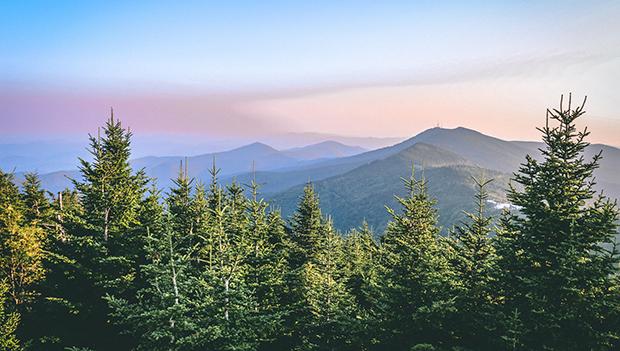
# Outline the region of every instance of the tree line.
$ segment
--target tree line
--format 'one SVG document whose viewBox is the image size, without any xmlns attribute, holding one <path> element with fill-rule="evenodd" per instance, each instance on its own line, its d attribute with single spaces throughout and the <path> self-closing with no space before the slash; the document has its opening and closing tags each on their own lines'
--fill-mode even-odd
<svg viewBox="0 0 620 351">
<path fill-rule="evenodd" d="M 342 234 L 333 229 L 330 218 L 321 213 L 319 199 L 310 183 L 306 186 L 294 215 L 287 220 L 261 198 L 259 183 L 220 185 L 215 161 L 209 184 L 195 183 L 182 163 L 173 187 L 163 194 L 143 170 L 134 171 L 129 164 L 131 133 L 113 116 L 105 124 L 102 135 L 90 136 L 91 161 L 80 159 L 81 178 L 73 180 L 74 188 L 48 195 L 35 173 L 27 174 L 20 189 L 11 173 L 0 172 L 0 350 L 306 350 L 612 350 L 620 347 L 620 287 L 616 236 L 619 213 L 616 204 L 593 190 L 594 174 L 602 155 L 587 160 L 583 156 L 589 131 L 576 129 L 575 122 L 584 112 L 584 106 L 573 107 L 549 110 L 545 127 L 539 128 L 544 142 L 542 161 L 527 156 L 507 192 L 512 206 L 496 219 L 486 213 L 488 180 L 476 179 L 475 210 L 461 223 L 456 223 L 446 236 L 440 235 L 434 201 L 426 191 L 427 180 L 414 174 L 403 180 L 408 195 L 398 198 L 399 208 L 387 209 L 392 217 L 384 233 L 377 235 L 363 222 L 358 229 Z"/>
</svg>

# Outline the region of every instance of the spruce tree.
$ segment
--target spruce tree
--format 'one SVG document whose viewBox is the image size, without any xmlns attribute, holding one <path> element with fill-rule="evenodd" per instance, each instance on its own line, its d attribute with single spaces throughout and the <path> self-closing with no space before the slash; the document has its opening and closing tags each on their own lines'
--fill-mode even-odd
<svg viewBox="0 0 620 351">
<path fill-rule="evenodd" d="M 80 171 L 82 180 L 74 180 L 74 185 L 79 192 L 85 211 L 85 230 L 98 241 L 107 242 L 111 236 L 120 236 L 130 227 L 137 224 L 137 217 L 147 181 L 143 169 L 134 174 L 129 163 L 132 133 L 123 128 L 120 121 L 111 115 L 103 129 L 104 135 L 90 136 L 90 151 L 93 161 L 91 162 L 80 158 Z"/>
<path fill-rule="evenodd" d="M 49 224 L 51 213 L 51 205 L 47 197 L 45 192 L 41 187 L 41 182 L 37 173 L 26 173 L 24 181 L 22 185 L 23 189 L 22 196 L 21 195 L 25 208 L 25 212 L 24 216 L 26 221 L 29 223 L 36 223 L 40 226 L 48 226 Z"/>
<path fill-rule="evenodd" d="M 183 244 L 183 234 L 173 231 L 172 218 L 164 216 L 161 207 L 155 202 L 151 202 L 151 226 L 147 228 L 148 234 L 146 249 L 148 261 L 142 268 L 142 273 L 147 284 L 137 292 L 136 298 L 131 300 L 109 296 L 108 301 L 113 311 L 112 315 L 117 323 L 123 328 L 123 332 L 133 334 L 139 341 L 135 350 L 195 350 L 193 337 L 199 333 L 204 326 L 197 323 L 192 314 L 191 301 L 195 296 L 194 292 L 196 288 L 192 273 L 190 261 Z"/>
<path fill-rule="evenodd" d="M 300 266 L 307 261 L 316 251 L 322 230 L 323 225 L 323 221 L 318 198 L 311 183 L 309 183 L 304 187 L 304 192 L 299 202 L 298 207 L 291 220 L 291 238 L 295 245 L 298 251 L 293 258 L 293 264 Z"/>
<path fill-rule="evenodd" d="M 306 332 L 308 316 L 310 312 L 305 301 L 305 295 L 304 266 L 318 250 L 318 244 L 323 228 L 324 222 L 319 205 L 318 198 L 314 192 L 312 184 L 308 183 L 305 187 L 297 208 L 290 221 L 289 259 L 287 272 L 285 276 L 285 305 L 289 306 L 285 317 L 285 324 L 287 328 L 285 335 L 281 338 L 280 342 L 282 349 L 290 349 L 302 347 L 302 335 Z"/>
<path fill-rule="evenodd" d="M 122 331 L 111 325 L 108 315 L 110 311 L 104 298 L 108 294 L 127 299 L 131 298 L 144 282 L 140 281 L 139 270 L 145 256 L 144 250 L 146 234 L 142 229 L 139 220 L 148 181 L 142 169 L 134 173 L 129 162 L 131 151 L 131 132 L 124 128 L 119 120 L 111 116 L 107 121 L 102 135 L 90 136 L 90 150 L 92 161 L 80 159 L 80 169 L 81 179 L 72 180 L 79 195 L 80 202 L 83 209 L 82 216 L 72 225 L 75 229 L 70 232 L 69 242 L 72 250 L 70 257 L 78 262 L 74 267 L 75 280 L 80 282 L 80 294 L 71 293 L 71 302 L 80 306 L 78 316 L 81 332 L 75 335 L 76 340 L 71 344 L 81 346 L 90 346 L 104 350 L 132 347 L 132 339 L 117 336 Z"/>
<path fill-rule="evenodd" d="M 358 305 L 366 314 L 375 307 L 377 294 L 376 290 L 379 284 L 378 277 L 378 268 L 380 256 L 378 243 L 374 240 L 374 234 L 365 220 L 359 230 L 353 230 L 345 237 L 344 248 L 346 263 L 347 285 L 356 299 Z"/>
<path fill-rule="evenodd" d="M 193 211 L 192 184 L 194 180 L 188 177 L 187 170 L 187 162 L 184 170 L 182 161 L 181 163 L 179 173 L 176 179 L 173 180 L 174 185 L 166 198 L 167 207 L 172 219 L 173 228 L 176 232 L 180 233 L 189 238 L 194 234 L 195 219 Z"/>
<path fill-rule="evenodd" d="M 478 189 L 475 199 L 475 213 L 465 212 L 467 219 L 453 230 L 449 239 L 453 255 L 451 261 L 456 280 L 455 303 L 457 314 L 451 318 L 450 323 L 456 330 L 457 337 L 456 344 L 471 350 L 493 350 L 499 347 L 495 342 L 496 316 L 495 312 L 498 307 L 498 303 L 494 289 L 495 283 L 494 279 L 497 268 L 497 257 L 491 233 L 492 218 L 486 214 L 486 205 L 488 197 L 486 187 L 493 180 L 483 180 L 473 179 Z"/>
<path fill-rule="evenodd" d="M 404 198 L 396 197 L 402 208 L 402 213 L 388 208 L 392 218 L 382 239 L 382 254 L 383 272 L 382 300 L 380 304 L 383 322 L 383 348 L 397 350 L 407 350 L 415 345 L 428 343 L 436 346 L 443 341 L 448 340 L 450 332 L 443 324 L 453 307 L 450 297 L 452 279 L 447 259 L 443 254 L 443 245 L 439 238 L 440 231 L 437 225 L 437 216 L 433 201 L 426 192 L 426 179 L 417 180 L 412 172 L 411 178 L 403 179 L 410 195 Z"/>
<path fill-rule="evenodd" d="M 23 207 L 23 204 L 20 200 L 20 196 L 18 187 L 15 184 L 14 174 L 12 173 L 4 172 L 0 169 L 0 204 L 5 208 L 9 206 L 13 207 L 13 208 L 17 207 L 21 211 Z"/>
<path fill-rule="evenodd" d="M 254 179 L 249 186 L 251 193 L 248 206 L 248 239 L 250 244 L 247 259 L 248 270 L 247 277 L 248 286 L 257 304 L 256 313 L 257 317 L 256 330 L 259 343 L 259 349 L 266 350 L 272 350 L 276 345 L 283 328 L 285 310 L 284 301 L 285 275 L 287 267 L 287 259 L 286 240 L 284 224 L 278 212 L 267 213 L 268 204 L 258 197 L 259 185 Z"/>
<path fill-rule="evenodd" d="M 12 175 L 0 171 L 0 193 L 5 195 L 0 197 L 0 279 L 2 283 L 2 308 L 7 308 L 12 312 L 19 313 L 21 321 L 17 330 L 11 329 L 17 327 L 16 318 L 17 314 L 6 312 L 5 329 L 7 346 L 13 343 L 12 333 L 16 332 L 20 338 L 30 344 L 29 339 L 37 334 L 31 322 L 37 320 L 41 320 L 41 316 L 37 314 L 39 303 L 44 300 L 47 296 L 42 295 L 43 291 L 42 286 L 46 277 L 46 262 L 50 256 L 49 251 L 47 233 L 43 226 L 50 218 L 49 205 L 43 193 L 40 189 L 37 177 L 31 174 L 27 174 L 24 184 L 24 193 L 19 194 Z M 4 303 L 8 298 L 9 304 Z"/>
<path fill-rule="evenodd" d="M 196 300 L 197 306 L 209 311 L 209 315 L 202 317 L 201 325 L 213 327 L 217 332 L 212 334 L 210 340 L 204 340 L 199 346 L 203 348 L 226 350 L 255 350 L 258 343 L 256 314 L 257 304 L 251 292 L 247 278 L 248 267 L 247 258 L 251 247 L 247 233 L 249 227 L 247 215 L 247 200 L 243 194 L 243 190 L 236 182 L 228 186 L 226 192 L 222 192 L 215 179 L 212 184 L 209 196 L 212 205 L 207 235 L 208 245 L 212 245 L 213 249 L 209 257 L 204 257 L 203 261 L 208 259 L 210 264 L 205 266 L 200 272 L 197 284 L 205 290 L 200 293 L 205 294 L 205 299 Z"/>
<path fill-rule="evenodd" d="M 501 291 L 505 300 L 504 312 L 507 322 L 503 335 L 508 345 L 522 350 L 545 349 L 568 350 L 607 350 L 619 347 L 618 343 L 620 327 L 618 320 L 620 297 L 617 266 L 618 256 L 613 243 L 617 230 L 618 208 L 601 194 L 595 194 L 593 172 L 597 169 L 602 156 L 598 153 L 590 160 L 585 160 L 584 151 L 589 144 L 586 140 L 589 134 L 588 129 L 577 130 L 575 123 L 584 113 L 584 104 L 573 109 L 569 98 L 568 108 L 563 106 L 548 112 L 546 126 L 538 129 L 542 134 L 544 145 L 540 150 L 544 159 L 539 161 L 528 155 L 514 178 L 516 186 L 510 188 L 508 198 L 516 208 L 504 217 L 498 239 L 498 253 L 500 257 Z M 507 325 L 520 326 L 517 330 Z"/>
<path fill-rule="evenodd" d="M 297 335 L 299 342 L 298 350 L 324 350 L 328 351 L 345 350 L 356 350 L 359 345 L 355 345 L 358 327 L 357 311 L 354 297 L 346 286 L 345 266 L 342 237 L 334 231 L 330 220 L 322 228 L 320 236 L 318 237 L 317 246 L 311 258 L 301 267 L 302 301 L 307 313 L 303 315 L 299 323 L 299 329 Z"/>
<path fill-rule="evenodd" d="M 379 294 L 380 279 L 379 275 L 380 259 L 380 249 L 368 224 L 365 220 L 360 229 L 353 230 L 344 238 L 344 258 L 345 262 L 344 273 L 346 277 L 346 285 L 355 300 L 356 308 L 356 318 L 358 322 L 359 330 L 349 330 L 348 333 L 354 335 L 354 344 L 360 349 L 367 348 L 376 343 L 377 317 L 377 306 Z"/>
<path fill-rule="evenodd" d="M 342 238 L 335 232 L 331 223 L 322 217 L 318 199 L 311 184 L 307 184 L 297 209 L 291 220 L 291 245 L 289 265 L 289 271 L 286 277 L 288 303 L 290 310 L 287 316 L 286 325 L 290 326 L 290 349 L 301 350 L 345 350 L 354 348 L 354 340 L 357 328 L 355 299 L 348 289 Z"/>
<path fill-rule="evenodd" d="M 197 214 L 195 210 L 194 200 L 192 190 L 194 179 L 189 178 L 187 172 L 187 159 L 184 170 L 182 161 L 181 163 L 178 176 L 173 181 L 174 185 L 170 190 L 166 199 L 167 211 L 170 216 L 171 224 L 174 232 L 179 234 L 182 238 L 179 249 L 188 253 L 193 250 L 193 247 L 196 241 L 196 230 Z"/>
</svg>

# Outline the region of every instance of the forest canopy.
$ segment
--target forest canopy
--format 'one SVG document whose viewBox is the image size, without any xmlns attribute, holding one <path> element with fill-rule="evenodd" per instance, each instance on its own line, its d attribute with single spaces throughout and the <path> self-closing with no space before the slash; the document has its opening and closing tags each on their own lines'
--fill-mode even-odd
<svg viewBox="0 0 620 351">
<path fill-rule="evenodd" d="M 407 195 L 397 198 L 398 207 L 386 209 L 391 218 L 384 232 L 376 233 L 364 222 L 346 234 L 335 230 L 330 217 L 321 212 L 320 200 L 311 182 L 306 185 L 292 217 L 286 218 L 261 198 L 259 183 L 221 185 L 216 160 L 211 170 L 211 182 L 204 184 L 191 178 L 182 162 L 172 188 L 161 191 L 154 180 L 130 166 L 132 133 L 111 115 L 99 135 L 90 137 L 91 160 L 79 159 L 80 177 L 73 179 L 73 188 L 52 194 L 43 189 L 36 173 L 27 174 L 23 184 L 16 184 L 13 173 L 0 172 L 0 350 L 326 350 L 612 350 L 620 348 L 620 307 L 619 254 L 616 242 L 619 214 L 617 204 L 594 190 L 594 174 L 602 156 L 584 157 L 589 132 L 574 125 L 586 110 L 581 106 L 564 106 L 548 111 L 545 125 L 539 129 L 544 143 L 541 160 L 528 155 L 514 176 L 507 195 L 511 205 L 497 219 L 489 215 L 487 189 L 493 179 L 475 178 L 477 193 L 464 221 L 452 224 L 445 236 L 439 228 L 436 202 L 427 191 L 428 178 L 415 169 L 402 181 Z"/>
</svg>

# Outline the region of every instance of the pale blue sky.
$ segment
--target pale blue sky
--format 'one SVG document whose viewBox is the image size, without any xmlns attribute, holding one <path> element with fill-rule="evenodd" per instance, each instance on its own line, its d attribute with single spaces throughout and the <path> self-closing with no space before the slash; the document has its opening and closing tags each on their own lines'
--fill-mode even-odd
<svg viewBox="0 0 620 351">
<path fill-rule="evenodd" d="M 346 106 L 367 98 L 338 99 L 339 94 L 360 94 L 359 89 L 394 87 L 412 90 L 403 100 L 433 91 L 431 98 L 439 102 L 442 84 L 458 98 L 466 91 L 480 104 L 476 88 L 485 93 L 498 86 L 503 95 L 523 94 L 524 104 L 532 104 L 523 114 L 544 109 L 534 103 L 553 104 L 559 94 L 570 90 L 594 97 L 593 112 L 606 129 L 619 127 L 620 117 L 615 110 L 619 95 L 614 91 L 620 74 L 620 4 L 615 1 L 471 1 L 305 1 L 4 1 L 0 3 L 0 101 L 11 104 L 0 116 L 9 133 L 26 132 L 51 126 L 42 122 L 42 111 L 54 109 L 58 114 L 51 114 L 53 127 L 66 123 L 70 132 L 92 128 L 102 118 L 95 112 L 109 105 L 118 106 L 132 124 L 149 132 L 166 131 L 170 128 L 162 116 L 146 118 L 153 101 L 164 104 L 168 114 L 185 122 L 188 131 L 230 132 L 238 123 L 255 125 L 254 131 L 312 131 L 362 135 L 375 131 L 382 135 L 407 134 L 442 119 L 438 115 L 418 126 L 402 125 L 405 117 L 414 113 L 404 107 L 394 112 L 393 128 L 378 128 L 370 122 L 373 116 L 362 116 L 368 128 L 347 129 L 357 117 Z M 489 118 L 490 108 L 481 106 L 479 119 Z M 457 121 L 448 115 L 445 122 L 468 125 L 469 120 Z M 547 94 L 534 102 L 527 92 Z M 309 109 L 316 104 L 334 107 L 330 110 Z M 316 119 L 315 126 L 307 124 L 308 116 Z M 80 115 L 90 123 L 76 124 Z M 299 98 L 314 101 L 299 105 Z M 377 98 L 380 92 L 363 92 Z M 182 101 L 164 102 L 171 96 Z"/>
</svg>

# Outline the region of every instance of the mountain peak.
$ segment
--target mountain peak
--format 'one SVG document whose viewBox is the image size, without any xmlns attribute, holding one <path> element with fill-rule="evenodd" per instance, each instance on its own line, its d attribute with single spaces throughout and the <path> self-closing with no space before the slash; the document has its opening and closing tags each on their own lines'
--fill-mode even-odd
<svg viewBox="0 0 620 351">
<path fill-rule="evenodd" d="M 253 142 L 255 143 L 248 144 L 235 149 L 230 151 L 244 151 L 263 152 L 278 152 L 277 150 L 270 146 L 264 143 L 260 142 Z"/>
</svg>

